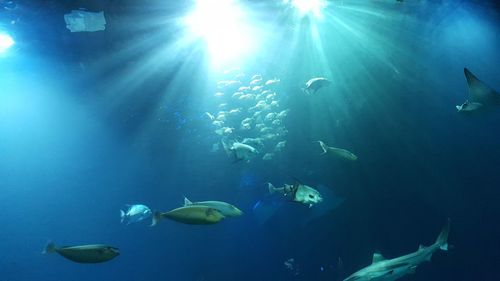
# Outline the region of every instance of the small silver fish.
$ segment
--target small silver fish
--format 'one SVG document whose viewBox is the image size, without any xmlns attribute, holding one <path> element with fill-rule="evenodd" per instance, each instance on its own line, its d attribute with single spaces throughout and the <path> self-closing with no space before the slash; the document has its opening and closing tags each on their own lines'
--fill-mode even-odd
<svg viewBox="0 0 500 281">
<path fill-rule="evenodd" d="M 127 225 L 128 225 L 132 223 L 136 223 L 148 218 L 152 215 L 150 208 L 144 205 L 140 204 L 137 204 L 133 205 L 127 205 L 128 209 L 126 211 L 122 210 L 120 210 L 121 223 L 125 222 L 125 220 Z"/>
</svg>

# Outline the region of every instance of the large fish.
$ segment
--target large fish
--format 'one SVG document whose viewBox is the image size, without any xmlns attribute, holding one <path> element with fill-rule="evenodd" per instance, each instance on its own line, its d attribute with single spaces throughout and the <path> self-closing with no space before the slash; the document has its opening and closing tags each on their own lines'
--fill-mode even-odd
<svg viewBox="0 0 500 281">
<path fill-rule="evenodd" d="M 496 107 L 500 107 L 500 94 L 488 86 L 480 80 L 466 68 L 464 68 L 464 74 L 466 78 L 468 87 L 469 95 L 469 99 L 465 101 L 462 105 L 456 105 L 458 112 L 467 112 L 478 111 Z"/>
<path fill-rule="evenodd" d="M 79 263 L 99 263 L 108 261 L 114 258 L 120 254 L 118 248 L 106 245 L 97 244 L 89 245 L 73 246 L 57 247 L 53 242 L 49 242 L 45 248 L 44 253 L 57 253 L 62 256 L 69 260 Z"/>
<path fill-rule="evenodd" d="M 302 90 L 307 94 L 315 94 L 319 89 L 327 86 L 331 84 L 332 82 L 329 80 L 325 78 L 321 77 L 315 77 L 317 78 L 313 78 L 307 81 L 305 86 L 307 86 Z"/>
<path fill-rule="evenodd" d="M 188 205 L 190 206 L 185 206 L 166 212 L 155 212 L 153 218 L 151 226 L 156 225 L 160 219 L 166 218 L 182 223 L 186 224 L 201 225 L 205 225 L 216 224 L 226 217 L 218 210 L 207 206 L 197 205 Z"/>
<path fill-rule="evenodd" d="M 386 259 L 379 253 L 374 253 L 372 261 L 372 264 L 354 273 L 343 281 L 393 281 L 399 279 L 405 275 L 414 273 L 417 268 L 422 262 L 429 261 L 436 250 L 448 250 L 448 243 L 447 241 L 450 228 L 450 224 L 449 220 L 442 230 L 435 242 L 435 243 L 428 247 L 420 245 L 418 250 L 412 253 L 392 259 Z"/>
<path fill-rule="evenodd" d="M 191 202 L 188 198 L 184 197 L 184 206 L 206 206 L 217 210 L 227 217 L 229 216 L 232 217 L 240 216 L 244 213 L 242 211 L 233 205 L 225 202 L 219 201 L 209 201 Z"/>
</svg>

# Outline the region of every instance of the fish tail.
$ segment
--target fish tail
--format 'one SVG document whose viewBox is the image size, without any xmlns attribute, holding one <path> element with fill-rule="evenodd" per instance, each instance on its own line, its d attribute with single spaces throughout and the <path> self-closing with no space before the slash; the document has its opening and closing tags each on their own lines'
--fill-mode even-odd
<svg viewBox="0 0 500 281">
<path fill-rule="evenodd" d="M 268 186 L 269 193 L 272 194 L 276 192 L 276 189 L 273 184 L 268 182 L 267 184 Z"/>
<path fill-rule="evenodd" d="M 443 228 L 441 232 L 437 238 L 435 244 L 438 245 L 441 250 L 447 251 L 449 247 L 448 246 L 448 242 L 447 242 L 449 234 L 450 228 L 450 219 L 448 219 L 447 222 Z"/>
<path fill-rule="evenodd" d="M 150 226 L 155 226 L 159 221 L 162 217 L 162 213 L 158 211 L 155 211 L 153 216 L 152 218 L 152 222 Z"/>
<path fill-rule="evenodd" d="M 50 241 L 46 244 L 46 245 L 42 253 L 45 254 L 50 253 L 52 253 L 56 252 L 56 246 L 54 242 Z"/>
<path fill-rule="evenodd" d="M 319 143 L 320 146 L 323 151 L 321 154 L 322 155 L 327 153 L 326 144 L 325 146 L 324 142 L 318 140 L 318 141 L 315 142 Z"/>
<path fill-rule="evenodd" d="M 120 223 L 123 223 L 125 218 L 125 212 L 122 210 L 120 210 L 120 219 L 121 219 Z"/>
</svg>

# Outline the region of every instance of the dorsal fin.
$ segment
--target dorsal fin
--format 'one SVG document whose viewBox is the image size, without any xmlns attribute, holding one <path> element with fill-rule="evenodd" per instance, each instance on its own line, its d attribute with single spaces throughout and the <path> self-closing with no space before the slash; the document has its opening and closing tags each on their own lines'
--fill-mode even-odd
<svg viewBox="0 0 500 281">
<path fill-rule="evenodd" d="M 372 264 L 375 263 L 385 260 L 385 258 L 381 255 L 383 254 L 378 253 L 374 253 L 373 255 Z"/>
<path fill-rule="evenodd" d="M 425 248 L 425 246 L 421 244 L 420 244 L 418 249 L 420 250 Z"/>
<path fill-rule="evenodd" d="M 184 197 L 184 206 L 188 206 L 193 204 L 192 203 L 187 197 Z"/>
</svg>

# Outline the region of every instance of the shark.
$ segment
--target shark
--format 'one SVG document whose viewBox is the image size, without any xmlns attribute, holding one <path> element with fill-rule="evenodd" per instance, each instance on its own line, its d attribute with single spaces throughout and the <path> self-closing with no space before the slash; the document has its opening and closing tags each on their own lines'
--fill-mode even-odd
<svg viewBox="0 0 500 281">
<path fill-rule="evenodd" d="M 457 105 L 456 108 L 459 112 L 465 112 L 482 111 L 489 108 L 500 107 L 500 94 L 487 85 L 476 77 L 473 73 L 466 68 L 464 68 L 464 74 L 466 78 L 468 87 L 469 94 L 469 98 L 461 105 Z"/>
<path fill-rule="evenodd" d="M 435 243 L 427 247 L 420 245 L 418 251 L 392 259 L 386 259 L 379 253 L 374 253 L 373 255 L 372 264 L 354 273 L 343 281 L 393 281 L 399 279 L 405 275 L 414 273 L 420 263 L 430 260 L 434 252 L 441 250 L 445 251 L 448 250 L 448 242 L 447 242 L 450 229 L 450 220 L 448 220 L 435 242 Z"/>
</svg>

